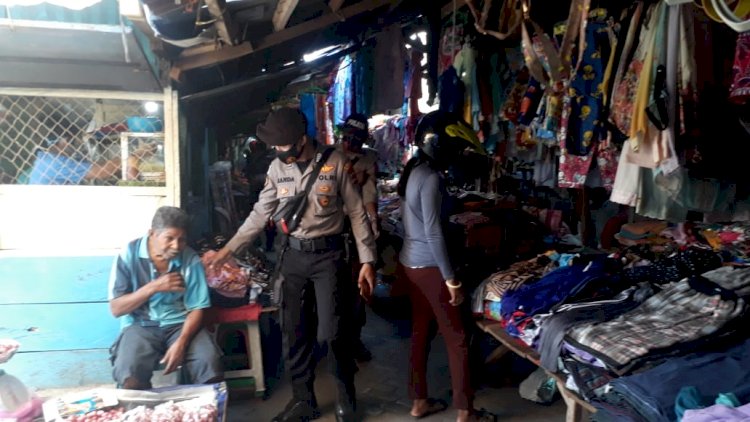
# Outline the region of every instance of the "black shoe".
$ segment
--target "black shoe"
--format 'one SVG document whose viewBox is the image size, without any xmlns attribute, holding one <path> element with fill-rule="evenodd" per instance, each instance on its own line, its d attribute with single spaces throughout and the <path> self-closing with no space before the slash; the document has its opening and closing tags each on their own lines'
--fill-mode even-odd
<svg viewBox="0 0 750 422">
<path fill-rule="evenodd" d="M 297 400 L 293 399 L 286 407 L 283 411 L 273 418 L 271 422 L 305 422 L 317 419 L 320 417 L 320 413 L 314 400 L 312 400 L 312 404 L 307 401 Z"/>
<path fill-rule="evenodd" d="M 355 411 L 351 406 L 346 405 L 337 404 L 335 411 L 335 418 L 336 422 L 356 422 Z"/>
<path fill-rule="evenodd" d="M 359 362 L 369 362 L 372 358 L 372 354 L 360 340 L 354 349 L 354 355 L 355 359 Z"/>
</svg>

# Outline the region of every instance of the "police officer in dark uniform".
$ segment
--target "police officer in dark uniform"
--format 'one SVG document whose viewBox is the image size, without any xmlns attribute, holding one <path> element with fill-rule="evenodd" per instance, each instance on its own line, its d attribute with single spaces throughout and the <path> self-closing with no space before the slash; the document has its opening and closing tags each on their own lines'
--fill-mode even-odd
<svg viewBox="0 0 750 422">
<path fill-rule="evenodd" d="M 293 389 L 293 398 L 282 412 L 274 418 L 274 422 L 315 420 L 320 415 L 313 388 L 315 363 L 313 351 L 317 342 L 328 342 L 334 361 L 332 366 L 338 389 L 336 421 L 355 421 L 356 404 L 354 384 L 355 364 L 351 349 L 352 300 L 354 285 L 344 259 L 343 235 L 345 211 L 350 220 L 362 268 L 357 279 L 361 295 L 369 295 L 375 283 L 376 246 L 358 188 L 354 184 L 345 168 L 348 160 L 339 152 L 333 151 L 323 165 L 307 197 L 308 202 L 299 224 L 289 235 L 287 251 L 282 251 L 280 271 L 283 276 L 282 322 L 287 368 L 290 372 Z M 252 212 L 228 244 L 214 255 L 207 258 L 209 265 L 218 265 L 253 240 L 263 229 L 266 223 L 284 203 L 304 191 L 315 165 L 315 160 L 324 149 L 306 135 L 306 119 L 298 109 L 283 108 L 271 113 L 257 129 L 258 138 L 276 149 L 277 157 L 271 164 L 265 186 Z"/>
</svg>

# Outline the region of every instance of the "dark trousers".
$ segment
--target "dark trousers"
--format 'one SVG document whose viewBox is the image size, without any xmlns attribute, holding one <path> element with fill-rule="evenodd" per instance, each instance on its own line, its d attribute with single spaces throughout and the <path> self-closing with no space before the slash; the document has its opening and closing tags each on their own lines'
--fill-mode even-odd
<svg viewBox="0 0 750 422">
<path fill-rule="evenodd" d="M 409 284 L 409 294 L 412 306 L 412 330 L 410 360 L 409 394 L 411 399 L 424 399 L 428 397 L 426 374 L 430 342 L 436 333 L 431 328 L 431 323 L 436 320 L 438 328 L 444 339 L 448 353 L 453 395 L 453 404 L 456 409 L 467 410 L 472 409 L 473 393 L 470 383 L 467 340 L 460 308 L 450 305 L 450 295 L 438 267 L 416 269 L 404 268 Z"/>
<path fill-rule="evenodd" d="M 351 327 L 353 331 L 352 340 L 357 347 L 361 341 L 361 333 L 363 328 L 366 323 L 366 306 L 365 301 L 359 293 L 359 289 L 356 288 L 352 290 L 353 295 L 352 302 L 354 306 L 353 322 Z M 362 265 L 359 261 L 359 256 L 353 235 L 350 231 L 346 237 L 347 241 L 347 256 L 348 264 L 351 270 L 351 277 L 352 283 L 356 285 Z"/>
<path fill-rule="evenodd" d="M 317 343 L 328 343 L 329 355 L 332 359 L 332 371 L 337 381 L 339 404 L 355 406 L 354 375 L 356 368 L 351 348 L 352 292 L 354 285 L 350 277 L 350 270 L 345 264 L 343 251 L 332 251 L 320 253 L 308 253 L 290 249 L 285 252 L 281 269 L 284 278 L 282 326 L 287 367 L 290 374 L 295 399 L 309 401 L 314 397 L 315 362 L 314 351 Z"/>
</svg>

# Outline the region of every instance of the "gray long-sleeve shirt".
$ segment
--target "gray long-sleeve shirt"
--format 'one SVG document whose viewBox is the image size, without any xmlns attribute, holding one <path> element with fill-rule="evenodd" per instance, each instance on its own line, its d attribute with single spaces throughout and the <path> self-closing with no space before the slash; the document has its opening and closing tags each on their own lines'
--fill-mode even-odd
<svg viewBox="0 0 750 422">
<path fill-rule="evenodd" d="M 454 279 L 454 272 L 449 257 L 442 226 L 442 208 L 444 191 L 441 186 L 440 175 L 426 164 L 422 164 L 414 167 L 407 183 L 405 198 L 402 197 L 401 214 L 405 232 L 405 237 L 399 261 L 405 266 L 411 268 L 438 267 L 444 279 Z"/>
</svg>

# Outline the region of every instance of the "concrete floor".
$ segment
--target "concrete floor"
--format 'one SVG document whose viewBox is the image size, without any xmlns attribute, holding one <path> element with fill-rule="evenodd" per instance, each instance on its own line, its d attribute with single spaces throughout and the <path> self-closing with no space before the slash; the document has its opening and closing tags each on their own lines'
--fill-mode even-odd
<svg viewBox="0 0 750 422">
<path fill-rule="evenodd" d="M 409 321 L 403 316 L 394 318 L 390 315 L 383 316 L 368 310 L 368 320 L 363 332 L 363 340 L 375 356 L 371 362 L 361 364 L 356 378 L 359 406 L 363 421 L 409 421 L 414 420 L 409 414 L 411 404 L 406 390 L 409 341 Z M 497 366 L 480 371 L 486 378 L 476 397 L 476 407 L 485 409 L 498 415 L 498 421 L 522 421 L 526 422 L 561 421 L 565 420 L 565 406 L 561 399 L 549 406 L 539 405 L 523 399 L 518 395 L 517 381 L 525 374 L 517 374 L 515 382 L 503 376 L 514 371 L 514 367 L 523 366 L 524 362 L 510 355 Z M 291 395 L 290 384 L 283 378 L 274 382 L 273 369 L 265 368 L 272 385 L 265 400 L 256 398 L 242 399 L 235 394 L 229 403 L 228 422 L 268 421 L 286 405 Z M 444 399 L 450 403 L 450 378 L 443 340 L 439 335 L 433 342 L 429 365 L 429 386 L 431 396 Z M 328 373 L 325 359 L 318 367 L 318 377 L 316 385 L 316 395 L 323 414 L 319 422 L 334 422 L 335 384 L 333 379 Z M 450 407 L 448 411 L 423 419 L 434 422 L 455 420 L 455 411 Z"/>
</svg>

